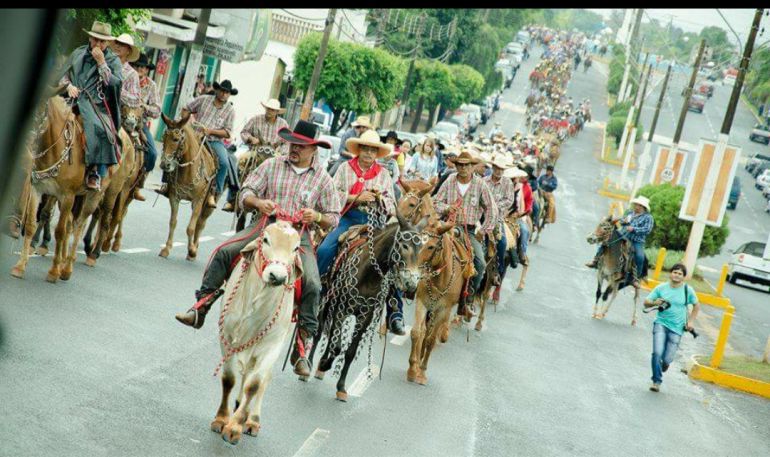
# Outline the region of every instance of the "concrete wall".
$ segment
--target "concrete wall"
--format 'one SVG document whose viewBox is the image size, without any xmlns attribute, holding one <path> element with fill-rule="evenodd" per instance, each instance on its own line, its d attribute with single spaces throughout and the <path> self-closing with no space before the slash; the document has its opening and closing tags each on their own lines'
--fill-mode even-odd
<svg viewBox="0 0 770 457">
<path fill-rule="evenodd" d="M 239 138 L 239 134 L 248 119 L 258 114 L 263 114 L 264 110 L 260 102 L 277 97 L 280 86 L 281 75 L 277 74 L 285 65 L 275 57 L 264 55 L 260 61 L 252 61 L 235 64 L 222 61 L 220 73 L 220 80 L 229 79 L 238 90 L 238 95 L 229 97 L 235 108 L 235 119 L 233 136 Z M 276 79 L 278 85 L 276 90 Z"/>
</svg>

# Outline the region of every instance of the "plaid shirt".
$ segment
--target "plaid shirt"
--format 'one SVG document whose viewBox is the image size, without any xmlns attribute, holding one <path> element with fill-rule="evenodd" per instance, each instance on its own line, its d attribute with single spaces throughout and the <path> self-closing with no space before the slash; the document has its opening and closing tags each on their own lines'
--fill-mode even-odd
<svg viewBox="0 0 770 457">
<path fill-rule="evenodd" d="M 304 208 L 311 208 L 325 215 L 330 219 L 332 228 L 338 224 L 342 207 L 338 194 L 335 190 L 332 179 L 324 169 L 318 165 L 315 158 L 308 170 L 299 175 L 292 167 L 287 156 L 279 156 L 265 161 L 249 175 L 242 185 L 243 190 L 239 201 L 242 208 L 246 197 L 253 195 L 261 199 L 268 199 L 274 202 L 283 210 L 291 214 L 295 214 Z"/>
<path fill-rule="evenodd" d="M 647 236 L 652 230 L 654 226 L 654 220 L 652 216 L 649 212 L 644 212 L 640 214 L 636 214 L 631 209 L 624 214 L 622 225 L 629 225 L 633 228 L 633 232 L 627 233 L 626 238 L 633 242 L 644 242 Z"/>
<path fill-rule="evenodd" d="M 498 223 L 500 223 L 511 208 L 514 202 L 515 194 L 514 185 L 510 178 L 502 177 L 496 183 L 490 175 L 489 177 L 484 178 L 497 204 L 498 210 Z"/>
<path fill-rule="evenodd" d="M 138 107 L 141 103 L 141 99 L 139 75 L 133 67 L 127 62 L 122 64 L 123 81 L 120 94 L 120 100 L 121 104 L 131 107 Z"/>
<path fill-rule="evenodd" d="M 201 95 L 189 103 L 185 108 L 192 113 L 200 124 L 209 129 L 218 130 L 222 129 L 226 130 L 229 137 L 233 129 L 234 121 L 234 109 L 231 102 L 226 102 L 223 106 L 218 108 L 214 103 L 215 99 L 215 95 Z M 222 140 L 218 136 L 216 140 Z"/>
<path fill-rule="evenodd" d="M 278 143 L 275 148 L 276 152 L 280 155 L 286 155 L 289 151 L 289 143 L 280 138 L 277 132 L 284 127 L 288 127 L 288 123 L 282 117 L 277 117 L 273 124 L 268 123 L 264 114 L 254 116 L 249 120 L 240 133 L 242 139 L 245 143 L 249 135 L 262 139 L 266 143 L 272 145 Z"/>
<path fill-rule="evenodd" d="M 145 106 L 144 114 L 145 120 L 151 119 L 156 119 L 160 117 L 161 109 L 159 102 L 159 98 L 156 84 L 153 80 L 147 77 L 142 77 L 140 80 L 140 87 L 141 101 Z"/>
<path fill-rule="evenodd" d="M 393 182 L 388 172 L 387 168 L 383 167 L 376 177 L 372 179 L 364 181 L 364 190 L 378 190 L 382 195 L 386 210 L 391 215 L 395 214 L 395 200 L 393 194 Z M 335 189 L 339 194 L 340 199 L 344 206 L 351 189 L 358 179 L 349 162 L 342 163 L 333 179 Z"/>
<path fill-rule="evenodd" d="M 434 198 L 434 206 L 439 214 L 443 214 L 459 200 L 461 200 L 463 211 L 457 211 L 457 224 L 470 225 L 478 225 L 482 215 L 484 216 L 484 223 L 481 231 L 488 234 L 492 232 L 497 220 L 498 209 L 491 191 L 482 177 L 474 175 L 464 196 L 461 196 L 457 182 L 457 174 L 452 174 L 445 181 Z"/>
</svg>

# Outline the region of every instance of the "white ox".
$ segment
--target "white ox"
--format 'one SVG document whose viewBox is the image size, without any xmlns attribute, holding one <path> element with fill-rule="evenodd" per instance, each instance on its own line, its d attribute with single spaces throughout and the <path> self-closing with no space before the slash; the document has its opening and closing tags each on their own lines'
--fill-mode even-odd
<svg viewBox="0 0 770 457">
<path fill-rule="evenodd" d="M 287 221 L 279 221 L 266 227 L 261 236 L 250 243 L 241 251 L 243 256 L 236 266 L 225 288 L 222 316 L 219 321 L 220 340 L 223 358 L 221 379 L 223 392 L 221 402 L 215 418 L 211 425 L 213 431 L 222 434 L 223 439 L 232 444 L 237 444 L 243 433 L 255 436 L 260 428 L 261 405 L 265 390 L 272 376 L 272 367 L 279 356 L 286 338 L 290 331 L 294 296 L 293 283 L 302 274 L 301 261 L 299 256 L 300 236 Z M 229 395 L 236 383 L 236 371 L 240 376 L 240 387 L 232 417 L 229 406 Z"/>
</svg>

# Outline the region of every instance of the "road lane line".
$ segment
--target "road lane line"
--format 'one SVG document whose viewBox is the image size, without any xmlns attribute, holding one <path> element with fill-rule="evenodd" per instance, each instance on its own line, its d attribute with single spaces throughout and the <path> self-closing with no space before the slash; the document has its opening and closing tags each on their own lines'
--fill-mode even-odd
<svg viewBox="0 0 770 457">
<path fill-rule="evenodd" d="M 699 269 L 702 271 L 712 273 L 718 273 L 721 271 L 710 267 L 698 265 L 698 269 Z"/>
<path fill-rule="evenodd" d="M 234 235 L 236 233 L 233 229 L 233 231 L 222 232 L 221 235 L 226 237 L 230 237 Z"/>
<path fill-rule="evenodd" d="M 405 334 L 403 335 L 398 335 L 393 337 L 390 341 L 391 344 L 396 344 L 394 345 L 402 346 L 410 337 L 411 326 L 407 325 L 406 327 L 405 325 Z"/>
<path fill-rule="evenodd" d="M 187 243 L 179 242 L 173 242 L 173 243 L 172 247 L 176 247 L 183 246 Z M 161 247 L 165 247 L 167 245 L 165 244 L 166 243 L 158 245 Z"/>
<path fill-rule="evenodd" d="M 368 388 L 374 379 L 379 373 L 379 367 L 376 365 L 371 365 L 372 379 L 369 379 L 367 373 L 367 369 L 365 366 L 352 384 L 348 391 L 349 395 L 356 397 L 361 397 Z"/>
<path fill-rule="evenodd" d="M 204 242 L 213 240 L 214 238 L 210 236 L 201 236 L 198 241 L 200 242 Z"/>
<path fill-rule="evenodd" d="M 130 248 L 128 249 L 124 249 L 120 250 L 120 252 L 130 254 L 138 253 L 149 252 L 150 250 L 146 248 Z"/>
<path fill-rule="evenodd" d="M 315 454 L 329 437 L 331 431 L 319 428 L 316 428 L 312 434 L 307 438 L 299 450 L 295 453 L 293 457 L 309 457 L 315 455 Z"/>
</svg>

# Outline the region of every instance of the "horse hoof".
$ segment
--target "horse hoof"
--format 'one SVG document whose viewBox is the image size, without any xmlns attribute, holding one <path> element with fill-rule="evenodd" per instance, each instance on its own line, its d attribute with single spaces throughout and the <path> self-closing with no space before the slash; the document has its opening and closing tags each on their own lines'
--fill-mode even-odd
<svg viewBox="0 0 770 457">
<path fill-rule="evenodd" d="M 338 391 L 336 394 L 336 400 L 343 402 L 347 402 L 348 400 L 348 396 L 347 392 L 342 392 Z"/>
<path fill-rule="evenodd" d="M 60 275 L 60 279 L 64 281 L 68 281 L 70 279 L 72 272 L 71 270 L 64 270 Z"/>
<path fill-rule="evenodd" d="M 160 257 L 167 258 L 169 254 L 169 250 L 166 248 L 162 248 L 159 254 Z"/>
<path fill-rule="evenodd" d="M 631 326 L 636 326 L 636 320 L 634 319 L 633 321 L 632 319 Z"/>
<path fill-rule="evenodd" d="M 57 273 L 56 275 L 52 274 L 49 272 L 46 277 L 46 281 L 53 284 L 57 282 L 59 278 L 59 276 Z"/>
<path fill-rule="evenodd" d="M 110 245 L 109 241 L 105 241 L 102 245 L 101 247 L 101 251 L 104 252 L 108 252 L 110 249 Z M 88 252 L 88 250 L 85 251 Z"/>
<path fill-rule="evenodd" d="M 17 267 L 13 267 L 11 271 L 11 276 L 12 276 L 19 279 L 23 279 L 25 271 Z"/>
<path fill-rule="evenodd" d="M 482 322 L 481 321 L 477 321 L 477 324 L 475 326 L 475 330 L 477 331 L 481 331 L 483 326 Z"/>
<path fill-rule="evenodd" d="M 316 370 L 314 377 L 319 380 L 323 380 L 325 376 L 325 372 L 318 370 Z"/>
<path fill-rule="evenodd" d="M 227 422 L 227 418 L 215 418 L 215 420 L 211 423 L 210 427 L 212 431 L 216 433 L 221 434 L 223 429 Z"/>
<path fill-rule="evenodd" d="M 427 377 L 423 375 L 418 375 L 416 379 L 417 384 L 424 386 L 427 385 Z"/>
<path fill-rule="evenodd" d="M 441 334 L 439 336 L 439 340 L 441 343 L 445 343 L 448 341 L 449 335 L 449 329 L 446 325 L 442 330 Z"/>
<path fill-rule="evenodd" d="M 96 263 L 96 258 L 88 256 L 86 260 L 85 263 L 85 264 L 90 267 L 95 267 Z"/>
<path fill-rule="evenodd" d="M 261 424 L 260 423 L 247 420 L 244 425 L 244 428 L 243 433 L 250 436 L 257 436 L 261 428 Z"/>
<path fill-rule="evenodd" d="M 239 443 L 242 433 L 240 430 L 240 426 L 234 426 L 226 425 L 222 432 L 222 436 L 223 440 L 224 440 L 230 444 L 235 445 Z"/>
<path fill-rule="evenodd" d="M 41 247 L 36 248 L 36 254 L 42 257 L 44 257 L 48 254 L 49 250 L 47 247 L 39 246 Z"/>
<path fill-rule="evenodd" d="M 112 252 L 118 252 L 120 251 L 121 243 L 116 241 L 117 242 L 114 242 L 111 248 Z"/>
<path fill-rule="evenodd" d="M 523 285 L 519 285 L 516 290 L 518 292 L 522 291 L 524 290 L 524 286 Z"/>
<path fill-rule="evenodd" d="M 299 377 L 298 375 L 298 378 L 300 381 L 307 382 L 309 378 L 309 376 L 304 376 L 300 375 Z"/>
</svg>

